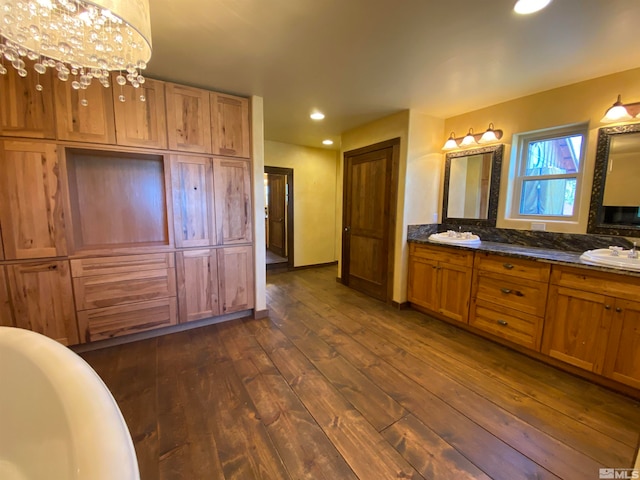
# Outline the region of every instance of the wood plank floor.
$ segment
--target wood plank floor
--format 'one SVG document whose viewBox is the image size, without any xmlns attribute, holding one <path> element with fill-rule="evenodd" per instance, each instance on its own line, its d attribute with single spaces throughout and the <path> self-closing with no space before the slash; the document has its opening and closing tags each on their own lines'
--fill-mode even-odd
<svg viewBox="0 0 640 480">
<path fill-rule="evenodd" d="M 439 479 L 598 479 L 600 468 L 631 468 L 640 433 L 640 404 L 417 312 L 396 310 L 336 283 L 334 267 L 269 274 L 267 289 L 270 318 L 239 320 L 82 354 L 110 387 L 132 432 L 143 480 L 168 479 L 390 479 L 394 478 Z"/>
</svg>

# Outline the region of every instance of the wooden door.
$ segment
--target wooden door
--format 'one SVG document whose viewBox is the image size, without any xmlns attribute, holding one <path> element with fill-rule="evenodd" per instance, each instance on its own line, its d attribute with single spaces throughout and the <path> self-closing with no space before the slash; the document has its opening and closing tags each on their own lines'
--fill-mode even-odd
<svg viewBox="0 0 640 480">
<path fill-rule="evenodd" d="M 343 283 L 376 298 L 386 301 L 391 298 L 393 267 L 393 240 L 395 201 L 395 186 L 397 182 L 394 175 L 399 141 L 392 141 L 354 151 L 345 153 L 344 179 L 342 275 Z"/>
<path fill-rule="evenodd" d="M 433 311 L 437 311 L 438 307 L 437 272 L 437 262 L 432 260 L 415 256 L 411 256 L 409 260 L 408 285 L 408 300 L 412 303 Z"/>
<path fill-rule="evenodd" d="M 552 357 L 586 370 L 601 374 L 603 369 L 604 358 L 610 332 L 612 317 L 613 299 L 603 295 L 551 285 L 550 290 L 541 352 Z"/>
<path fill-rule="evenodd" d="M 243 160 L 239 160 L 216 157 L 213 161 L 214 186 L 218 244 L 226 245 L 252 242 L 252 220 L 250 162 Z"/>
<path fill-rule="evenodd" d="M 211 109 L 211 116 L 213 139 L 213 153 L 217 155 L 250 158 L 251 154 L 250 149 L 250 135 L 249 100 L 246 98 L 218 93 L 211 93 L 210 97 Z"/>
<path fill-rule="evenodd" d="M 268 202 L 268 214 L 269 250 L 282 257 L 286 257 L 286 224 L 285 220 L 286 214 L 286 175 L 281 175 L 268 173 L 268 179 L 269 195 Z"/>
<path fill-rule="evenodd" d="M 604 375 L 640 390 L 640 303 L 617 299 L 615 306 L 611 333 L 607 350 L 604 371 Z"/>
<path fill-rule="evenodd" d="M 0 158 L 0 217 L 6 259 L 21 259 L 63 256 L 67 254 L 67 248 L 63 210 L 63 194 L 61 188 L 61 166 L 56 155 L 56 146 L 52 144 L 14 141 L 5 141 L 2 145 L 2 154 Z"/>
<path fill-rule="evenodd" d="M 215 249 L 204 249 L 202 250 L 189 250 L 176 253 L 178 285 L 179 318 L 181 323 L 212 317 L 220 314 L 218 267 L 218 259 Z"/>
<path fill-rule="evenodd" d="M 180 155 L 172 155 L 171 160 L 174 229 L 176 247 L 189 247 L 208 246 L 217 244 L 216 235 L 212 164 L 211 159 L 207 157 Z"/>
<path fill-rule="evenodd" d="M 16 326 L 37 332 L 52 338 L 65 345 L 71 345 L 79 343 L 78 330 L 76 320 L 69 264 L 69 261 L 47 261 L 43 262 L 16 264 L 7 266 L 9 288 L 13 306 Z"/>
<path fill-rule="evenodd" d="M 95 81 L 85 90 L 76 90 L 72 88 L 70 82 L 55 81 L 55 98 L 57 131 L 58 139 L 83 142 L 110 144 L 115 144 L 115 127 L 112 94 L 112 88 L 104 88 L 99 82 Z M 85 106 L 81 105 L 83 100 L 89 103 Z"/>
<path fill-rule="evenodd" d="M 238 246 L 236 247 L 226 247 L 217 250 L 219 291 L 221 306 L 221 313 L 228 313 L 250 309 L 254 307 L 254 283 L 253 260 L 253 246 Z"/>
<path fill-rule="evenodd" d="M 438 267 L 439 285 L 438 283 L 439 297 L 439 306 L 438 310 L 442 315 L 459 322 L 467 323 L 468 319 L 469 305 L 472 275 L 472 269 L 439 262 Z"/>
<path fill-rule="evenodd" d="M 24 78 L 20 77 L 14 68 L 8 68 L 6 75 L 0 75 L 0 134 L 4 136 L 10 136 L 40 138 L 55 139 L 54 97 L 51 71 L 47 71 L 44 75 L 37 75 L 32 71 Z M 42 91 L 37 91 L 35 87 L 38 82 L 43 86 Z"/>
<path fill-rule="evenodd" d="M 209 92 L 204 90 L 166 83 L 166 106 L 169 149 L 197 153 L 211 153 L 212 149 L 211 138 L 210 106 Z"/>
<path fill-rule="evenodd" d="M 9 294 L 6 280 L 5 267 L 0 264 L 0 326 L 15 326 L 13 315 L 11 309 Z"/>
<path fill-rule="evenodd" d="M 156 80 L 146 79 L 144 84 L 136 89 L 128 83 L 122 87 L 118 86 L 113 99 L 115 116 L 116 142 L 120 145 L 161 149 L 167 149 L 167 135 L 165 91 L 164 83 Z M 118 99 L 120 94 L 124 95 L 126 101 L 122 102 Z M 145 97 L 145 101 L 140 100 L 141 95 Z M 115 81 L 111 82 L 116 85 Z"/>
</svg>

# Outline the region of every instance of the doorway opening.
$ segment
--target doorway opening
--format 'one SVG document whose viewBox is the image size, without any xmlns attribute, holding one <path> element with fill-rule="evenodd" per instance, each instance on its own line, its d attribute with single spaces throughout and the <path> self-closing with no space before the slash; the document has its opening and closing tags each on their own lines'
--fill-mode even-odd
<svg viewBox="0 0 640 480">
<path fill-rule="evenodd" d="M 293 269 L 294 265 L 294 241 L 293 236 L 294 228 L 293 205 L 293 169 L 264 166 L 265 201 L 266 263 L 268 270 L 282 267 Z"/>
</svg>

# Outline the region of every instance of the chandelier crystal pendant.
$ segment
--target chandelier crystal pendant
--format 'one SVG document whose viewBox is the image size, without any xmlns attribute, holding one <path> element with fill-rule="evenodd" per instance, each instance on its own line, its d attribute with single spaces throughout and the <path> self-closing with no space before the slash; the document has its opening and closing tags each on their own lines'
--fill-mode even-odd
<svg viewBox="0 0 640 480">
<path fill-rule="evenodd" d="M 70 81 L 74 90 L 85 90 L 95 78 L 107 89 L 110 85 L 110 71 L 119 71 L 115 82 L 121 86 L 129 84 L 138 89 L 146 80 L 142 74 L 151 56 L 151 36 L 148 0 L 0 0 L 0 54 L 2 58 L 0 74 L 7 74 L 5 63 L 9 61 L 20 77 L 26 77 L 28 73 L 25 58 L 33 62 L 33 69 L 38 77 L 49 69 L 55 70 L 59 81 Z M 38 81 L 35 88 L 41 92 L 42 87 Z M 87 100 L 82 97 L 81 104 L 87 106 Z M 145 101 L 144 95 L 140 95 L 140 100 Z M 119 98 L 124 101 L 122 93 Z"/>
</svg>

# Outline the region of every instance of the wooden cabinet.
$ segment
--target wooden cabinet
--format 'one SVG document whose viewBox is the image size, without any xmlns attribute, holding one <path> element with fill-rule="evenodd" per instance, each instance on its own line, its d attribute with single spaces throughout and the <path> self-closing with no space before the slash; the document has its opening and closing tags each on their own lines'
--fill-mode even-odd
<svg viewBox="0 0 640 480">
<path fill-rule="evenodd" d="M 32 71 L 24 78 L 20 77 L 14 68 L 8 67 L 6 75 L 0 75 L 0 134 L 6 136 L 55 139 L 54 97 L 51 71 L 47 71 L 44 75 L 37 75 Z M 35 87 L 38 82 L 43 86 L 42 91 L 37 91 Z"/>
<path fill-rule="evenodd" d="M 612 308 L 612 323 L 604 366 L 604 375 L 620 382 L 640 389 L 640 302 L 632 302 L 618 298 Z"/>
<path fill-rule="evenodd" d="M 475 257 L 472 290 L 472 298 L 469 321 L 470 325 L 481 330 L 534 350 L 540 350 L 546 305 L 550 264 L 521 259 L 510 258 L 492 254 L 478 252 Z"/>
<path fill-rule="evenodd" d="M 249 99 L 218 93 L 211 93 L 210 97 L 213 149 L 213 153 L 217 155 L 250 158 L 250 142 Z"/>
<path fill-rule="evenodd" d="M 4 266 L 0 265 L 0 326 L 15 326 L 13 315 L 11 309 L 10 300 L 6 278 L 5 270 Z"/>
<path fill-rule="evenodd" d="M 215 220 L 212 163 L 210 158 L 184 155 L 173 155 L 171 159 L 172 192 L 173 198 L 174 238 L 177 247 L 196 247 L 216 245 L 217 243 Z"/>
<path fill-rule="evenodd" d="M 216 157 L 213 161 L 213 166 L 217 236 L 218 244 L 229 245 L 229 244 L 248 243 L 252 241 L 252 202 L 250 161 L 239 160 Z"/>
<path fill-rule="evenodd" d="M 4 141 L 1 146 L 0 167 L 0 220 L 4 245 L 4 252 L 7 259 L 21 259 L 63 256 L 67 254 L 67 248 L 63 210 L 64 205 L 61 185 L 64 169 L 58 160 L 55 145 L 46 143 L 15 141 Z"/>
<path fill-rule="evenodd" d="M 122 87 L 118 86 L 113 98 L 115 117 L 116 141 L 118 145 L 163 149 L 167 149 L 167 132 L 164 82 L 146 78 L 145 83 L 136 89 L 128 83 Z M 125 102 L 120 101 L 119 96 L 124 94 Z M 142 94 L 146 100 L 139 100 Z M 111 84 L 116 85 L 115 80 Z"/>
<path fill-rule="evenodd" d="M 75 90 L 71 86 L 71 82 L 55 81 L 56 122 L 58 139 L 63 140 L 107 144 L 115 144 L 115 130 L 112 92 L 112 88 L 104 88 L 99 82 L 95 81 L 86 89 Z M 82 105 L 83 100 L 88 102 L 87 106 Z"/>
<path fill-rule="evenodd" d="M 228 313 L 250 309 L 254 307 L 254 291 L 253 250 L 252 246 L 223 247 L 217 251 L 218 268 L 219 290 L 219 296 L 221 304 L 221 313 Z"/>
<path fill-rule="evenodd" d="M 94 341 L 176 324 L 176 281 L 174 257 L 172 253 L 74 259 L 71 263 L 80 334 L 85 341 Z"/>
<path fill-rule="evenodd" d="M 181 324 L 187 322 L 219 315 L 221 312 L 219 300 L 219 286 L 217 249 L 200 249 L 177 252 L 176 257 L 178 284 L 179 316 Z"/>
<path fill-rule="evenodd" d="M 69 265 L 69 261 L 47 261 L 41 262 L 16 264 L 6 266 L 10 293 L 16 326 L 34 331 L 46 335 L 66 345 L 71 345 L 79 343 L 78 331 L 76 321 Z"/>
<path fill-rule="evenodd" d="M 409 261 L 408 300 L 412 303 L 432 311 L 437 312 L 446 317 L 459 322 L 467 323 L 468 319 L 469 304 L 472 274 L 473 252 L 445 248 L 441 247 L 411 244 Z"/>
<path fill-rule="evenodd" d="M 211 147 L 210 99 L 208 91 L 166 83 L 166 105 L 169 149 L 174 150 L 197 153 L 211 153 Z"/>
</svg>

